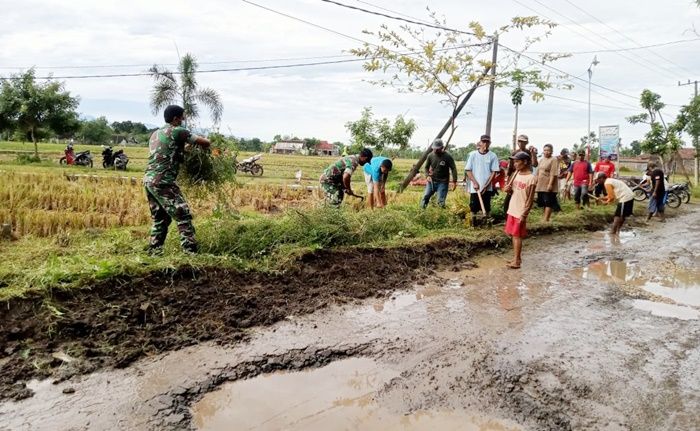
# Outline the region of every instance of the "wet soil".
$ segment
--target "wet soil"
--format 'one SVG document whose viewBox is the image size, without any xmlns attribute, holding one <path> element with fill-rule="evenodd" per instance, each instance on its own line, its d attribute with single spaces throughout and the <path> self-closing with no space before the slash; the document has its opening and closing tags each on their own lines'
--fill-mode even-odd
<svg viewBox="0 0 700 431">
<path fill-rule="evenodd" d="M 269 326 L 225 330 L 245 337 L 246 343 L 221 343 L 222 337 L 157 354 L 150 354 L 125 368 L 107 368 L 54 384 L 51 379 L 26 383 L 36 394 L 25 400 L 0 402 L 0 429 L 25 430 L 156 429 L 217 429 L 218 422 L 244 421 L 255 429 L 313 429 L 313 418 L 343 420 L 371 428 L 379 416 L 378 429 L 389 429 L 397 418 L 407 419 L 399 426 L 428 419 L 427 428 L 448 429 L 454 416 L 480 430 L 697 430 L 700 415 L 700 320 L 693 315 L 668 312 L 667 307 L 682 307 L 697 312 L 697 269 L 700 265 L 700 216 L 690 210 L 674 220 L 626 229 L 618 239 L 602 232 L 534 235 L 526 240 L 522 270 L 505 270 L 506 251 L 484 255 L 451 240 L 437 248 L 426 244 L 419 252 L 376 250 L 346 250 L 343 260 L 318 254 L 304 257 L 311 281 L 303 285 L 322 297 L 328 289 L 313 281 L 315 277 L 337 289 L 319 302 L 311 295 L 293 294 L 313 305 L 284 304 L 292 312 Z M 376 284 L 376 277 L 361 274 L 368 252 L 394 263 L 382 273 L 392 281 L 385 293 Z M 276 382 L 262 395 L 270 407 L 259 411 L 239 407 L 257 401 L 246 397 L 255 393 L 235 388 L 256 385 L 262 378 Z M 355 378 L 352 403 L 336 392 L 339 384 L 324 386 L 331 372 L 338 369 Z M 337 401 L 331 408 L 322 403 L 302 418 L 304 403 L 330 399 Z M 170 274 L 168 284 L 184 286 L 197 280 L 194 273 L 181 281 Z M 52 371 L 61 371 L 75 357 L 58 354 L 53 360 L 64 363 Z M 354 286 L 351 293 L 342 281 L 360 278 L 366 286 Z M 322 257 L 339 267 L 331 274 L 320 262 Z M 262 302 L 268 284 L 262 284 L 254 291 Z M 278 274 L 279 280 L 294 284 L 294 276 Z M 480 244 L 480 249 L 493 250 L 498 244 Z M 226 289 L 247 290 L 228 281 Z M 179 332 L 197 334 L 197 328 L 186 328 Z M 53 352 L 72 353 L 59 345 Z M 377 380 L 364 387 L 365 377 Z M 344 271 L 346 261 L 356 266 Z M 269 289 L 277 296 L 281 286 Z"/>
<path fill-rule="evenodd" d="M 308 314 L 326 306 L 375 296 L 417 278 L 419 269 L 464 260 L 476 249 L 493 248 L 498 242 L 469 243 L 455 239 L 443 239 L 412 248 L 370 249 L 355 248 L 343 250 L 319 251 L 302 256 L 292 269 L 279 274 L 239 273 L 212 268 L 198 269 L 186 268 L 171 272 L 157 273 L 144 278 L 115 280 L 91 288 L 69 291 L 54 291 L 50 298 L 34 298 L 14 300 L 2 305 L 5 310 L 0 317 L 0 398 L 22 399 L 32 395 L 25 383 L 31 379 L 52 377 L 59 382 L 76 375 L 107 367 L 126 367 L 136 359 L 210 340 L 228 343 L 244 340 L 250 327 L 269 325 L 291 316 Z"/>
</svg>

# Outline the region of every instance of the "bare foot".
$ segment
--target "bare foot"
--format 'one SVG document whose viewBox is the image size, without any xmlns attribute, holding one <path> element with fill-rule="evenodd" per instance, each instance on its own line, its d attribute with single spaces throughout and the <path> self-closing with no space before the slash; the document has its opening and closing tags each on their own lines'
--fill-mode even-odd
<svg viewBox="0 0 700 431">
<path fill-rule="evenodd" d="M 506 265 L 506 266 L 511 269 L 520 269 L 520 263 L 510 262 Z"/>
</svg>

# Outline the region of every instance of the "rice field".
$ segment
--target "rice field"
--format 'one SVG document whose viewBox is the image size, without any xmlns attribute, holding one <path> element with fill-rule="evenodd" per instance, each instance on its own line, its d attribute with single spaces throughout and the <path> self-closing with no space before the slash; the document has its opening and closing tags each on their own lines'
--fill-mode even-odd
<svg viewBox="0 0 700 431">
<path fill-rule="evenodd" d="M 45 237 L 73 231 L 149 225 L 150 216 L 141 178 L 146 162 L 147 149 L 142 147 L 129 147 L 125 150 L 131 159 L 127 172 L 101 169 L 100 146 L 76 146 L 76 152 L 90 148 L 94 156 L 94 168 L 59 166 L 58 160 L 62 154 L 63 146 L 58 144 L 40 144 L 40 156 L 45 160 L 42 164 L 23 165 L 14 163 L 17 152 L 29 151 L 31 144 L 0 143 L 0 210 L 0 224 L 10 224 L 14 237 L 34 236 Z M 183 188 L 195 218 L 200 219 L 222 212 L 242 212 L 251 211 L 272 216 L 290 208 L 310 208 L 321 202 L 322 196 L 316 188 L 319 175 L 336 158 L 326 157 L 263 154 L 262 162 L 266 173 L 261 177 L 252 177 L 246 174 L 238 174 L 236 183 L 228 183 L 214 189 L 196 186 Z M 412 166 L 412 160 L 397 160 L 390 180 L 396 184 Z M 390 191 L 389 200 L 396 202 L 418 202 L 418 193 L 406 193 L 399 196 Z M 364 194 L 363 177 L 359 171 L 353 178 L 354 189 Z M 358 208 L 362 205 L 359 200 L 348 199 L 347 204 Z M 302 170 L 302 180 L 297 183 L 295 176 L 298 170 Z M 239 159 L 249 157 L 250 153 L 241 153 Z"/>
</svg>

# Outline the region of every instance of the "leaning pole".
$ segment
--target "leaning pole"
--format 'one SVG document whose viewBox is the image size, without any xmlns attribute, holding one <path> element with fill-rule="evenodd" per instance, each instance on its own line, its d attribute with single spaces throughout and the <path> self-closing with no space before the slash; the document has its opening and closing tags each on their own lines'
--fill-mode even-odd
<svg viewBox="0 0 700 431">
<path fill-rule="evenodd" d="M 446 123 L 437 135 L 435 139 L 439 139 L 443 137 L 446 132 L 454 122 L 456 118 L 464 107 L 470 98 L 490 71 L 491 66 L 487 66 L 479 78 L 462 100 Z M 399 192 L 402 192 L 418 172 L 432 150 L 430 144 L 420 158 L 413 166 L 408 174 L 400 185 Z"/>
</svg>

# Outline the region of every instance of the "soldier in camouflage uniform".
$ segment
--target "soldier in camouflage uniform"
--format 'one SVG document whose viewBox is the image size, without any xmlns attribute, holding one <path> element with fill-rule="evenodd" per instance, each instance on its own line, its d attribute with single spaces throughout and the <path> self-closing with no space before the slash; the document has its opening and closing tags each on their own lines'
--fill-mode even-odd
<svg viewBox="0 0 700 431">
<path fill-rule="evenodd" d="M 186 144 L 208 147 L 211 143 L 205 138 L 191 134 L 187 129 L 181 126 L 184 119 L 184 109 L 176 105 L 169 105 L 164 112 L 164 117 L 167 124 L 153 133 L 150 138 L 149 145 L 149 157 L 144 179 L 144 183 L 153 224 L 150 234 L 149 251 L 157 254 L 161 252 L 165 241 L 170 223 L 175 219 L 180 236 L 180 242 L 183 249 L 190 252 L 197 252 L 197 245 L 190 210 L 176 182 L 180 164 L 184 159 L 184 148 Z"/>
<path fill-rule="evenodd" d="M 351 186 L 351 176 L 359 164 L 364 165 L 372 160 L 372 150 L 365 148 L 357 155 L 345 156 L 335 162 L 325 169 L 320 178 L 320 186 L 325 194 L 326 202 L 337 207 L 342 203 L 345 193 L 353 194 Z"/>
</svg>

